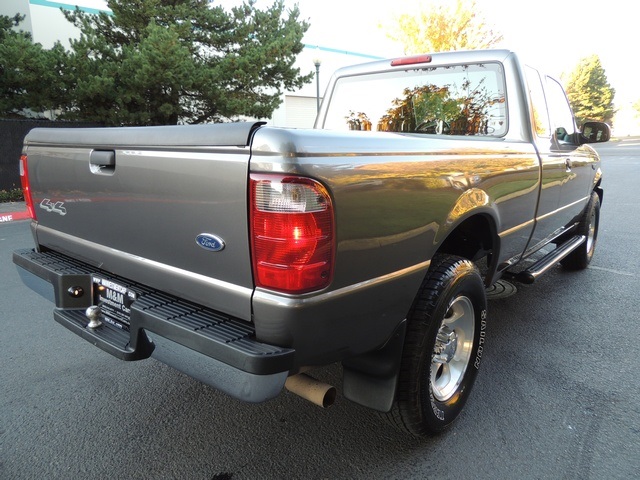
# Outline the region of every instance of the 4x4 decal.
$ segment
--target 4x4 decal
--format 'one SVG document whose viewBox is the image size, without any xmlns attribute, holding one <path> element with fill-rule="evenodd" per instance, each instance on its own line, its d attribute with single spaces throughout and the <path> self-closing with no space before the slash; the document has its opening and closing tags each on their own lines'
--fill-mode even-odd
<svg viewBox="0 0 640 480">
<path fill-rule="evenodd" d="M 39 206 L 43 209 L 48 212 L 56 213 L 62 216 L 66 215 L 67 212 L 64 206 L 64 202 L 60 201 L 53 203 L 50 199 L 46 198 L 40 202 Z"/>
</svg>

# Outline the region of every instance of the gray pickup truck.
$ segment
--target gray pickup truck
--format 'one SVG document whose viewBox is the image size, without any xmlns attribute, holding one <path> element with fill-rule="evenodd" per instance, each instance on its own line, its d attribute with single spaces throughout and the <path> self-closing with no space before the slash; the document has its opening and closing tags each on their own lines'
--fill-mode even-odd
<svg viewBox="0 0 640 480">
<path fill-rule="evenodd" d="M 605 123 L 587 122 L 578 130 L 561 84 L 504 50 L 430 54 L 369 63 L 339 70 L 330 82 L 314 129 L 282 129 L 255 122 L 186 126 L 32 130 L 26 138 L 20 165 L 35 247 L 14 252 L 14 261 L 26 285 L 53 300 L 55 320 L 97 347 L 124 360 L 157 359 L 239 399 L 258 403 L 277 396 L 284 387 L 323 406 L 335 400 L 335 388 L 309 376 L 310 368 L 341 363 L 343 396 L 380 412 L 394 424 L 418 436 L 443 430 L 457 417 L 466 402 L 487 345 L 487 289 L 504 276 L 528 283 L 559 262 L 567 269 L 586 269 L 595 250 L 602 193 L 600 159 L 588 143 L 608 141 L 611 132 Z"/>
</svg>

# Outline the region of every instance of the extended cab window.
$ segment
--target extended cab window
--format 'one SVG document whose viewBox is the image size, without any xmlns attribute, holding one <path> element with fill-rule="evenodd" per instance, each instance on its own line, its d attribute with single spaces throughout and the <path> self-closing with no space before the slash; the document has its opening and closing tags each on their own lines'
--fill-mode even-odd
<svg viewBox="0 0 640 480">
<path fill-rule="evenodd" d="M 576 131 L 574 117 L 563 88 L 557 81 L 550 77 L 546 77 L 546 89 L 549 111 L 551 122 L 557 141 L 560 146 L 568 144 L 573 144 L 574 140 L 574 134 Z"/>
<path fill-rule="evenodd" d="M 507 130 L 507 119 L 503 67 L 496 63 L 487 63 L 423 68 L 410 70 L 403 70 L 347 77 L 338 79 L 331 97 L 323 128 L 334 130 L 351 130 L 382 131 L 427 134 L 491 136 L 503 136 Z"/>
<path fill-rule="evenodd" d="M 551 131 L 544 92 L 541 79 L 537 70 L 527 66 L 524 70 L 526 75 L 526 78 L 530 96 L 534 128 L 535 133 L 539 137 L 551 137 Z"/>
</svg>

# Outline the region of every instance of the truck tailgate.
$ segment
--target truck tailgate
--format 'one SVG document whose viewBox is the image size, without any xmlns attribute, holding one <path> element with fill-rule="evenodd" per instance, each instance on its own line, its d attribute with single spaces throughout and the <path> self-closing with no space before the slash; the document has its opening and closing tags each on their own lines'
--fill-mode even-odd
<svg viewBox="0 0 640 480">
<path fill-rule="evenodd" d="M 253 284 L 248 237 L 247 212 L 247 180 L 252 132 L 261 124 L 238 123 L 176 127 L 161 127 L 74 129 L 34 129 L 25 140 L 30 182 L 37 219 L 34 229 L 37 245 L 71 255 L 87 263 L 130 279 L 184 297 L 189 300 L 212 307 L 246 320 L 250 319 L 250 300 Z"/>
</svg>

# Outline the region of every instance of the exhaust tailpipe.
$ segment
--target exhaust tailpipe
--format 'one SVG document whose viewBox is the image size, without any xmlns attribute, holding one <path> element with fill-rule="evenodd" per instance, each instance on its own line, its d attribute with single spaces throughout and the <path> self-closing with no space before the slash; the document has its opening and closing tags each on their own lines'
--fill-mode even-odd
<svg viewBox="0 0 640 480">
<path fill-rule="evenodd" d="M 291 392 L 323 408 L 327 408 L 335 402 L 336 396 L 336 389 L 331 385 L 319 381 L 304 373 L 299 374 L 288 377 L 285 383 L 285 388 Z"/>
</svg>

